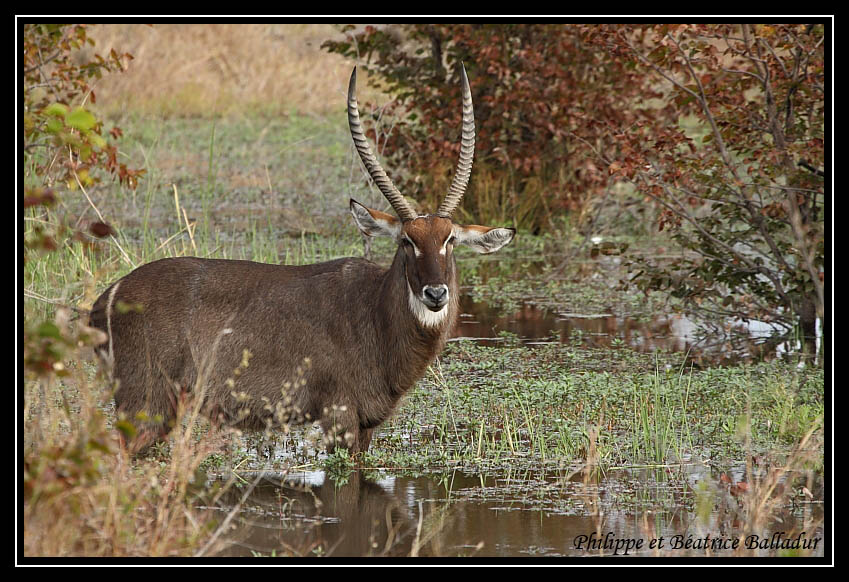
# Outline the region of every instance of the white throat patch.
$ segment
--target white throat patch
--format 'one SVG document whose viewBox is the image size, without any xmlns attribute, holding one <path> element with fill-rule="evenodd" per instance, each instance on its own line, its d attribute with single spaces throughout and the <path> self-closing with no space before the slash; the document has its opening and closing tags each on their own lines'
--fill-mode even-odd
<svg viewBox="0 0 849 582">
<path fill-rule="evenodd" d="M 442 324 L 446 319 L 448 315 L 450 301 L 443 306 L 439 311 L 432 311 L 425 306 L 416 296 L 413 292 L 408 281 L 408 302 L 411 311 L 421 325 L 425 327 L 436 327 Z"/>
</svg>

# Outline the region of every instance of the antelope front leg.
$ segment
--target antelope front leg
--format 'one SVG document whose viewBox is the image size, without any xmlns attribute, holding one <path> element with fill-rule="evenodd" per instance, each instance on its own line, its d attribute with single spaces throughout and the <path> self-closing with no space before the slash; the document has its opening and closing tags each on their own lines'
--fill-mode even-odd
<svg viewBox="0 0 849 582">
<path fill-rule="evenodd" d="M 367 451 L 370 445 L 373 433 L 373 428 L 366 428 L 360 427 L 356 413 L 342 407 L 334 410 L 321 421 L 321 426 L 324 432 L 324 440 L 328 453 L 332 454 L 337 447 L 343 447 L 347 449 L 352 457 Z"/>
<path fill-rule="evenodd" d="M 359 431 L 358 423 L 356 419 L 356 414 L 346 406 L 333 406 L 332 409 L 325 409 L 320 425 L 324 433 L 324 443 L 328 453 L 332 454 L 338 446 L 348 449 L 352 455 L 356 453 Z"/>
<path fill-rule="evenodd" d="M 372 438 L 374 428 L 360 428 L 358 437 L 357 446 L 357 453 L 363 453 L 367 452 Z"/>
</svg>

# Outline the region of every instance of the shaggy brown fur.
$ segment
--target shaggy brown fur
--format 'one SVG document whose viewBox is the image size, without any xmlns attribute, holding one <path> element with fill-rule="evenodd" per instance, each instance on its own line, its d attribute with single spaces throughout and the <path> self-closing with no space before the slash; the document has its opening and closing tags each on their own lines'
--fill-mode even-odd
<svg viewBox="0 0 849 582">
<path fill-rule="evenodd" d="M 117 380 L 115 399 L 119 413 L 137 421 L 141 412 L 148 417 L 132 450 L 141 451 L 172 428 L 177 397 L 204 389 L 204 411 L 218 420 L 240 427 L 258 429 L 284 424 L 320 420 L 330 449 L 341 443 L 353 453 L 367 450 L 373 428 L 381 424 L 441 350 L 456 319 L 458 290 L 453 255 L 446 262 L 450 298 L 449 312 L 442 325 L 430 328 L 420 325 L 408 307 L 407 273 L 410 261 L 416 262 L 412 252 L 401 245 L 388 272 L 363 259 L 348 258 L 307 266 L 278 266 L 241 261 L 188 258 L 163 259 L 140 267 L 107 289 L 96 302 L 90 317 L 91 325 L 105 331 L 109 339 L 99 348 Z M 240 370 L 245 349 L 252 355 Z"/>
</svg>

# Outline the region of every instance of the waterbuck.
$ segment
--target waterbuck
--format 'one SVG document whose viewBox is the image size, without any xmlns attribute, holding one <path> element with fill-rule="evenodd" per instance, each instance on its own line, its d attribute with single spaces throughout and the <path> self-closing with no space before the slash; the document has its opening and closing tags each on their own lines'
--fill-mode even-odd
<svg viewBox="0 0 849 582">
<path fill-rule="evenodd" d="M 301 267 L 187 257 L 163 259 L 141 266 L 106 289 L 97 300 L 90 315 L 91 324 L 105 332 L 108 339 L 97 349 L 116 383 L 115 400 L 119 415 L 133 422 L 139 430 L 129 442 L 130 452 L 141 452 L 172 429 L 180 399 L 200 395 L 203 412 L 215 422 L 253 430 L 318 420 L 329 452 L 341 445 L 354 454 L 368 450 L 373 429 L 386 420 L 402 397 L 424 373 L 445 344 L 458 314 L 458 286 L 453 249 L 461 243 L 481 253 L 495 252 L 514 238 L 515 229 L 455 224 L 450 217 L 460 203 L 471 173 L 475 134 L 471 93 L 465 71 L 461 66 L 463 94 L 463 128 L 459 163 L 446 197 L 434 214 L 418 215 L 387 176 L 369 147 L 360 122 L 356 98 L 356 67 L 351 75 L 348 92 L 348 120 L 355 147 L 369 175 L 390 203 L 398 218 L 350 200 L 350 210 L 358 227 L 366 236 L 389 236 L 399 244 L 389 270 L 361 258 L 346 258 Z"/>
</svg>

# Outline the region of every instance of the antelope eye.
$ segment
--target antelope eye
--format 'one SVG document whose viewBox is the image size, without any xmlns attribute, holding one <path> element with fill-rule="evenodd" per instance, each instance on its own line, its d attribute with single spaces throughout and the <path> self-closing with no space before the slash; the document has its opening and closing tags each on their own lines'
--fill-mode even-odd
<svg viewBox="0 0 849 582">
<path fill-rule="evenodd" d="M 405 237 L 405 238 L 402 239 L 402 243 L 406 246 L 409 247 L 413 246 L 413 244 L 411 240 Z"/>
<path fill-rule="evenodd" d="M 447 243 L 452 245 L 455 243 L 456 239 L 457 238 L 453 235 L 448 238 Z"/>
</svg>

